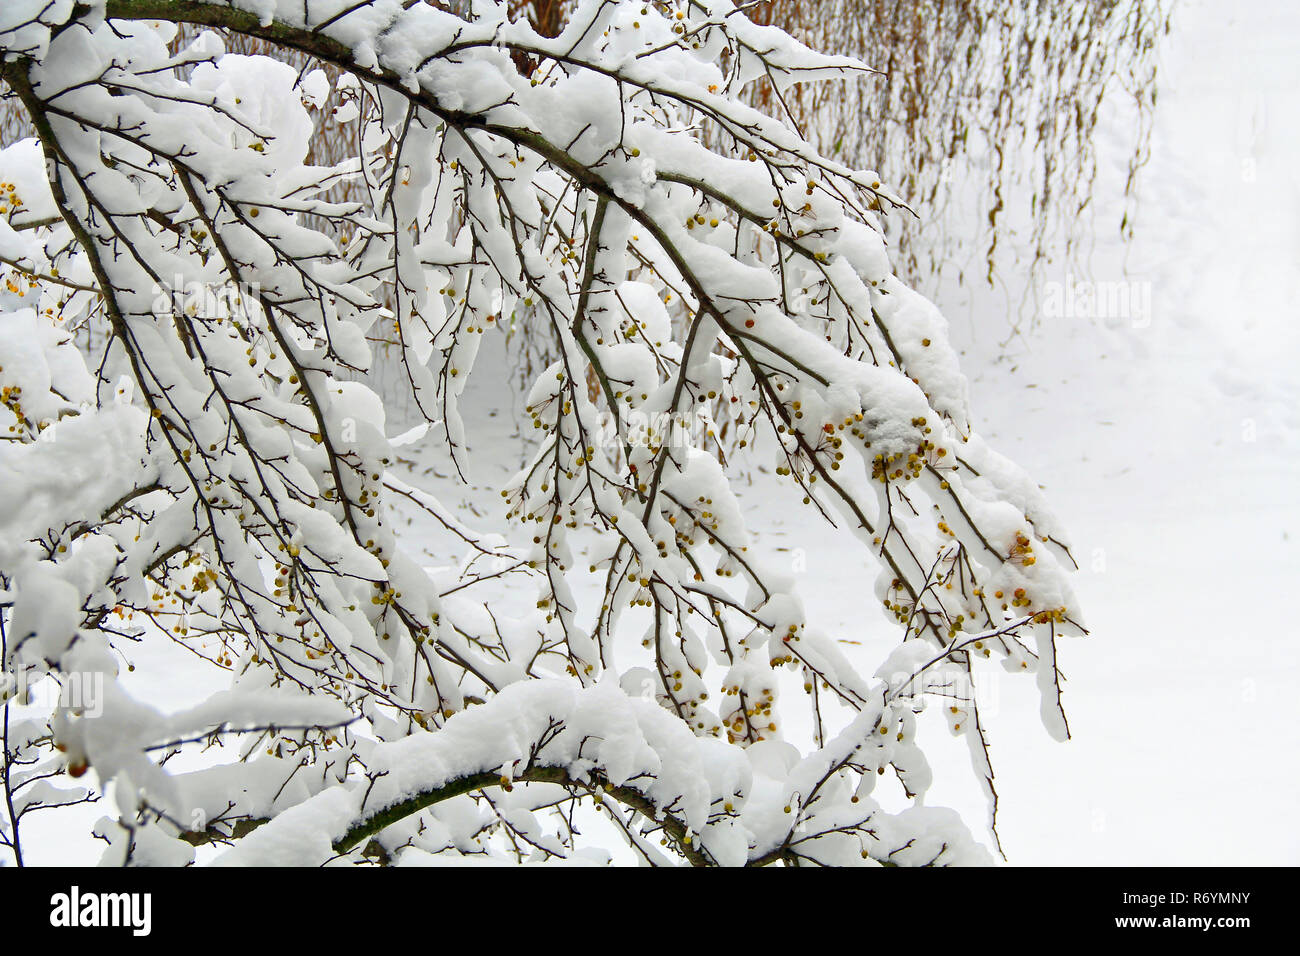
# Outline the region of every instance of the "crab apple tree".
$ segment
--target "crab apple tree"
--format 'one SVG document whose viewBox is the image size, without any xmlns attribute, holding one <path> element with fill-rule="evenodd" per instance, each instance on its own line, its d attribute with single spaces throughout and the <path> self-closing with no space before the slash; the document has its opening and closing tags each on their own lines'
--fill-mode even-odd
<svg viewBox="0 0 1300 956">
<path fill-rule="evenodd" d="M 940 312 L 892 274 L 881 220 L 910 210 L 877 176 L 818 153 L 791 124 L 746 105 L 745 90 L 871 79 L 864 63 L 815 52 L 726 0 L 579 0 L 553 37 L 492 0 L 453 5 L 405 0 L 9 0 L 0 7 L 0 79 L 33 135 L 0 151 L 0 480 L 0 635 L 3 639 L 4 753 L 0 838 L 21 863 L 25 816 L 95 802 L 106 864 L 397 862 L 435 856 L 708 865 L 935 865 L 990 862 L 997 851 L 994 777 L 974 685 L 997 664 L 1036 683 L 1046 730 L 1064 739 L 1056 637 L 1083 631 L 1067 584 L 1068 547 L 1035 484 L 972 430 L 965 385 Z M 794 580 L 749 533 L 736 478 L 776 467 L 773 506 L 803 514 L 808 546 L 832 532 L 852 539 L 864 584 L 855 638 L 871 662 L 810 621 Z M 473 468 L 470 376 L 505 334 L 545 341 L 550 364 L 534 373 L 499 514 L 478 527 L 450 504 Z M 973 824 L 925 799 L 935 774 L 923 743 L 937 731 L 963 740 L 989 812 Z M 454 585 L 430 572 L 396 514 L 416 511 L 460 547 Z M 385 404 L 366 375 L 387 361 L 423 425 L 393 438 Z M 448 456 L 448 475 L 425 482 L 400 469 L 396 449 L 415 441 Z M 313 161 L 313 139 L 325 117 L 349 131 L 352 153 L 329 166 Z M 165 679 L 178 653 L 212 674 L 211 684 Z M 226 54 L 233 36 L 255 39 L 276 56 Z"/>
</svg>

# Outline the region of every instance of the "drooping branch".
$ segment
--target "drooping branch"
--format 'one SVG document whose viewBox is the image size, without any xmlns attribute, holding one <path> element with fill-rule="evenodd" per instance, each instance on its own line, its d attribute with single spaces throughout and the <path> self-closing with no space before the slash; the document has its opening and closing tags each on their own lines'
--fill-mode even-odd
<svg viewBox="0 0 1300 956">
<path fill-rule="evenodd" d="M 344 12 L 317 26 L 281 22 L 219 3 L 112 0 L 53 32 L 89 29 L 112 63 L 100 77 L 64 89 L 39 61 L 13 54 L 4 74 L 30 112 L 54 172 L 54 196 L 89 269 L 148 411 L 141 437 L 158 470 L 133 485 L 158 490 L 129 517 L 170 532 L 141 562 L 126 530 L 111 542 L 126 570 L 100 591 L 111 594 L 143 566 L 150 600 L 87 607 L 89 624 L 111 640 L 110 611 L 160 622 L 165 595 L 176 605 L 174 631 L 220 636 L 219 663 L 250 683 L 284 682 L 346 702 L 374 734 L 265 733 L 268 757 L 288 742 L 304 766 L 342 768 L 312 783 L 357 806 L 332 849 L 341 853 L 437 803 L 515 779 L 561 785 L 573 801 L 603 791 L 661 826 L 676 853 L 696 865 L 714 862 L 690 830 L 713 816 L 677 814 L 649 766 L 617 787 L 583 753 L 620 713 L 601 711 L 572 755 L 507 752 L 446 774 L 427 760 L 470 715 L 546 675 L 558 657 L 579 690 L 617 684 L 687 749 L 733 745 L 726 766 L 749 746 L 780 737 L 771 667 L 802 672 L 814 708 L 816 749 L 770 788 L 778 813 L 725 811 L 716 832 L 731 862 L 817 861 L 898 854 L 929 824 L 900 823 L 859 800 L 891 765 L 911 797 L 929 785 L 911 706 L 930 692 L 954 699 L 952 729 L 970 735 L 973 761 L 995 802 L 987 753 L 974 698 L 944 685 L 970 673 L 973 633 L 1028 667 L 1019 632 L 1038 630 L 1046 699 L 1055 680 L 1054 624 L 1069 622 L 1049 565 L 1043 599 L 1017 587 L 998 613 L 999 587 L 1033 586 L 1035 499 L 1007 479 L 974 438 L 941 321 L 894 279 L 869 210 L 888 197 L 879 181 L 820 157 L 789 130 L 676 69 L 712 31 L 774 76 L 781 46 L 753 45 L 749 22 L 656 17 L 661 43 L 633 58 L 610 57 L 599 39 L 603 15 L 632 9 L 592 0 L 575 27 L 596 45 L 531 40 L 524 25 L 501 22 L 492 31 L 416 5 L 375 3 L 394 18 L 370 39 L 419 27 L 425 15 L 455 32 L 399 59 L 380 41 L 361 63 L 342 41 Z M 485 326 L 504 328 L 508 315 L 551 336 L 559 354 L 529 395 L 537 450 L 503 490 L 510 519 L 537 523 L 531 549 L 485 548 L 431 505 L 425 509 L 474 550 L 469 561 L 502 560 L 459 586 L 441 589 L 392 531 L 392 505 L 424 503 L 394 476 L 382 412 L 350 377 L 366 370 L 374 321 L 395 333 L 407 380 L 429 425 L 439 411 L 452 460 L 465 445 L 456 407 Z M 892 695 L 862 678 L 826 636 L 811 631 L 793 588 L 748 550 L 749 534 L 724 470 L 727 450 L 712 429 L 681 446 L 659 421 L 636 438 L 621 426 L 623 408 L 679 421 L 713 414 L 776 443 L 778 469 L 828 521 L 835 510 L 882 566 L 877 592 L 905 638 L 897 667 L 925 666 Z M 313 59 L 340 73 L 366 112 L 356 160 L 317 172 L 262 153 L 304 143 L 239 112 L 201 91 L 235 79 L 229 62 L 199 41 L 179 58 L 148 29 L 133 35 L 127 18 L 216 27 Z M 177 279 L 252 285 L 246 315 L 201 315 L 148 305 L 143 292 L 179 263 Z M 463 614 L 466 587 L 538 567 L 539 609 L 503 626 L 487 604 Z M 609 568 L 593 631 L 584 630 L 571 580 L 575 529 L 604 534 L 589 569 Z M 270 805 L 267 794 L 229 807 L 225 823 L 184 838 L 254 845 L 294 827 L 255 825 Z M 610 128 L 554 116 L 549 89 L 584 75 L 609 97 Z M 646 669 L 613 671 L 624 606 L 647 608 Z M 370 204 L 328 205 L 311 198 L 361 169 Z M 456 86 L 485 64 L 501 71 L 501 86 L 467 107 Z M 839 737 L 826 731 L 820 691 L 857 713 Z M 711 152 L 683 120 L 706 119 L 726 131 L 728 146 Z M 948 859 L 948 838 L 903 853 L 912 863 Z M 296 110 L 294 69 L 280 66 L 275 96 Z M 220 135 L 189 139 L 184 125 L 203 115 Z M 641 42 L 629 18 L 608 42 Z M 602 402 L 616 417 L 613 438 L 597 422 Z M 745 832 L 751 853 L 736 855 L 735 834 Z M 56 559 L 56 531 L 38 561 Z M 101 9 L 117 24 L 91 27 Z"/>
</svg>

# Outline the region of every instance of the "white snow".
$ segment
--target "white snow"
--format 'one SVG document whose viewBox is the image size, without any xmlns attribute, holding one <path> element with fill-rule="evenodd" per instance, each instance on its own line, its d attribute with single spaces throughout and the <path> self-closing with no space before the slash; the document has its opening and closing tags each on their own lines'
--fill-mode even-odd
<svg viewBox="0 0 1300 956">
<path fill-rule="evenodd" d="M 881 311 L 905 314 L 910 338 L 897 344 L 917 382 L 844 361 L 834 348 L 801 338 L 773 305 L 754 313 L 754 335 L 785 344 L 834 383 L 804 396 L 811 422 L 883 407 L 895 418 L 933 406 L 974 437 L 959 452 L 981 471 L 962 491 L 1001 549 L 1023 534 L 1072 540 L 1078 601 L 1054 573 L 1065 553 L 1042 545 L 1038 568 L 1007 568 L 998 586 L 1045 585 L 1035 600 L 1082 608 L 1091 636 L 1060 641 L 1070 742 L 1056 708 L 1048 643 L 1039 642 L 1037 665 L 1017 650 L 1003 665 L 1037 672 L 1039 688 L 980 662 L 982 727 L 995 743 L 1002 848 L 1012 863 L 1294 863 L 1300 860 L 1292 729 L 1300 658 L 1286 613 L 1295 576 L 1300 435 L 1296 295 L 1300 290 L 1300 179 L 1292 159 L 1300 148 L 1300 10 L 1282 0 L 1240 6 L 1182 0 L 1166 50 L 1152 161 L 1142 175 L 1134 246 L 1116 243 L 1126 112 L 1111 102 L 1099 134 L 1102 162 L 1087 257 L 1053 264 L 1044 278 L 1071 288 L 1035 289 L 1053 310 L 1009 334 L 1025 289 L 937 288 L 938 311 L 898 289 Z M 647 692 L 659 678 L 613 659 L 601 682 L 521 681 L 515 666 L 482 660 L 480 670 L 505 687 L 485 705 L 468 707 L 435 733 L 355 746 L 379 778 L 331 788 L 328 768 L 281 799 L 268 791 L 279 757 L 256 761 L 240 811 L 254 815 L 296 804 L 246 839 L 221 862 L 319 863 L 334 855 L 329 844 L 365 813 L 467 772 L 511 773 L 560 717 L 565 727 L 545 753 L 575 776 L 596 770 L 675 813 L 718 860 L 732 864 L 778 843 L 793 821 L 852 822 L 878 812 L 877 842 L 887 847 L 921 834 L 904 858 L 989 861 L 993 847 L 969 846 L 956 812 L 986 845 L 984 793 L 963 769 L 982 760 L 965 706 L 918 714 L 890 697 L 869 704 L 810 758 L 785 741 L 812 736 L 807 717 L 745 752 L 694 735 Z M 465 371 L 443 428 L 458 441 L 469 484 L 454 502 L 421 498 L 453 465 L 438 448 L 443 430 L 407 429 L 351 382 L 327 425 L 372 455 L 397 453 L 398 532 L 411 554 L 437 569 L 432 588 L 414 560 L 394 561 L 388 579 L 422 610 L 441 608 L 464 622 L 526 609 L 533 595 L 510 574 L 462 593 L 464 543 L 479 534 L 475 559 L 509 565 L 499 489 L 525 464 L 523 401 L 501 387 L 508 373 L 498 334 L 455 354 Z M 843 520 L 832 530 L 778 488 L 767 447 L 739 456 L 752 475 L 712 507 L 724 533 L 748 523 L 746 558 L 796 583 L 801 601 L 779 593 L 762 609 L 778 656 L 786 623 L 807 625 L 799 639 L 852 693 L 871 694 L 850 672 L 871 673 L 897 641 L 873 585 L 878 573 Z M 133 748 L 147 736 L 230 720 L 323 720 L 336 715 L 224 695 L 186 713 L 211 678 L 178 651 L 166 650 L 143 677 L 121 676 L 152 708 L 122 706 L 120 803 L 139 787 L 212 815 L 226 771 L 207 769 L 155 782 Z M 13 620 L 51 646 L 70 637 L 79 588 L 34 563 Z M 378 20 L 402 16 L 396 1 L 338 21 L 333 34 L 363 44 L 358 56 L 416 69 L 410 28 L 446 29 L 446 15 L 421 7 L 378 49 L 366 47 Z M 263 156 L 297 158 L 306 147 L 305 107 L 325 95 L 314 77 L 298 98 L 247 118 L 269 136 Z M 852 809 L 838 776 L 809 804 L 832 754 L 851 752 L 868 737 L 861 753 L 895 763 L 918 802 L 909 809 L 894 778 L 867 774 Z M 723 294 L 780 296 L 769 270 L 725 270 L 724 245 L 675 229 Z M 553 596 L 587 609 L 600 599 L 606 558 L 578 533 L 563 544 L 568 573 Z M 292 71 L 246 72 L 229 56 L 200 74 L 228 108 L 265 104 L 258 82 L 288 88 Z M 440 807 L 401 864 L 430 864 L 486 811 L 462 801 Z M 324 514 L 283 506 L 323 561 L 344 558 L 351 573 L 380 576 L 371 555 L 340 540 Z M 768 668 L 765 655 L 743 659 L 724 681 L 758 700 L 802 695 L 802 679 L 789 668 Z M 654 555 L 667 511 L 621 522 L 642 574 L 677 580 L 675 565 Z M 642 412 L 668 407 L 646 354 L 608 346 L 609 365 L 639 393 Z M 622 307 L 594 320 L 607 329 L 628 317 L 663 335 L 668 323 L 657 292 L 624 282 Z M 509 88 L 498 72 L 446 68 L 449 107 L 492 101 Z M 92 860 L 100 845 L 70 842 L 39 816 L 27 825 L 34 862 Z M 697 451 L 665 471 L 664 490 L 687 498 L 719 485 L 715 460 Z M 95 416 L 122 431 L 108 474 L 130 474 L 144 424 L 126 404 Z M 85 390 L 84 373 L 11 354 L 41 402 L 58 376 Z M 345 357 L 365 365 L 362 322 L 325 312 L 319 319 Z M 662 214 L 669 202 L 645 188 L 646 159 L 608 173 L 616 188 Z M 76 455 L 83 423 L 74 417 L 22 451 L 23 456 Z M 832 275 L 846 276 L 840 256 L 871 275 L 881 255 L 874 234 L 853 234 L 854 250 L 829 249 Z M 687 166 L 692 152 L 632 130 L 661 169 Z M 87 591 L 103 578 L 105 555 L 89 546 L 69 564 Z M 927 664 L 923 643 L 897 650 L 877 675 L 887 679 Z M 688 683 L 705 654 L 691 634 L 667 658 Z M 502 620 L 502 641 L 522 654 L 547 636 Z M 184 862 L 182 848 L 153 834 L 140 852 L 151 862 Z M 552 129 L 582 130 L 581 111 L 564 112 L 564 86 L 556 88 Z M 529 404 L 563 401 L 555 367 L 540 379 Z M 739 163 L 734 184 L 756 208 L 771 200 Z M 844 863 L 866 849 L 851 838 L 827 842 L 824 859 Z M 345 595 L 335 595 L 328 637 L 347 646 Z M 723 363 L 698 350 L 689 359 L 725 393 Z M 290 2 L 239 0 L 262 17 L 300 15 Z M 183 497 L 152 531 L 163 542 L 194 502 Z M 531 834 L 522 806 L 504 797 L 494 812 Z M 691 720 L 728 722 L 726 699 L 692 710 Z M 1128 294 L 1125 314 L 1100 314 L 1101 290 Z M 586 131 L 594 156 L 619 137 L 616 126 Z M 683 54 L 682 88 L 715 74 Z M 0 252 L 21 247 L 23 238 L 0 223 Z M 900 426 L 876 439 L 915 444 L 915 435 Z M 67 726 L 72 759 L 88 731 Z M 599 99 L 609 84 L 591 81 L 577 92 Z M 478 652 L 449 634 L 445 645 L 472 658 Z M 24 43 L 45 44 L 41 28 L 24 27 Z M 578 655 L 605 649 L 574 635 Z M 158 135 L 184 141 L 180 119 Z M 15 327 L 33 318 L 21 310 L 2 317 Z M 17 22 L 0 12 L 0 43 Z M 574 39 L 531 40 L 558 51 Z M 633 608 L 625 629 L 653 617 Z M 521 494 L 542 497 L 521 477 Z"/>
</svg>

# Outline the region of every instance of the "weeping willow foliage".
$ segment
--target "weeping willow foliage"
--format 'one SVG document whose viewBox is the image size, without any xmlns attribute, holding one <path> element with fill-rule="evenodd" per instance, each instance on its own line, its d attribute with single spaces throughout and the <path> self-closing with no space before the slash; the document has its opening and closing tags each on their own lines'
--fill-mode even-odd
<svg viewBox="0 0 1300 956">
<path fill-rule="evenodd" d="M 1134 121 L 1126 151 L 1125 212 L 1113 225 L 1126 240 L 1132 238 L 1131 207 L 1139 171 L 1147 159 L 1157 93 L 1156 45 L 1169 28 L 1170 0 L 765 0 L 748 11 L 750 18 L 779 26 L 814 47 L 856 56 L 881 72 L 870 79 L 795 87 L 781 93 L 768 84 L 753 93 L 758 105 L 794 120 L 820 147 L 853 165 L 876 169 L 917 214 L 887 216 L 897 269 L 922 286 L 934 286 L 946 270 L 975 259 L 983 278 L 991 283 L 1018 203 L 1032 230 L 1011 259 L 1019 269 L 1037 270 L 1055 249 L 1071 256 L 1085 235 L 1077 225 L 1091 206 L 1098 168 L 1097 125 L 1102 101 L 1109 95 L 1131 99 Z M 983 226 L 978 234 L 970 230 L 972 215 Z"/>
</svg>

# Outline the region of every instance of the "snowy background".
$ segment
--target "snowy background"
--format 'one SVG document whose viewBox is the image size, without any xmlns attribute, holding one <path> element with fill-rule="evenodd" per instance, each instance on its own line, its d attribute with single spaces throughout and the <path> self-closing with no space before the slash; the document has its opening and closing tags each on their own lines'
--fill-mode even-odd
<svg viewBox="0 0 1300 956">
<path fill-rule="evenodd" d="M 1296 759 L 1300 643 L 1286 610 L 1300 571 L 1300 454 L 1300 308 L 1300 6 L 1288 0 L 1182 0 L 1163 50 L 1152 157 L 1141 178 L 1135 241 L 1126 251 L 1116 240 L 1124 166 L 1125 111 L 1116 103 L 1099 125 L 1100 172 L 1087 266 L 1049 266 L 1045 281 L 1079 279 L 1149 283 L 1150 316 L 1043 318 L 998 357 L 999 323 L 1018 306 L 1020 291 L 944 290 L 938 298 L 964 348 L 974 411 L 990 442 L 1036 477 L 1071 532 L 1081 569 L 1076 584 L 1091 635 L 1062 648 L 1073 741 L 1061 747 L 1032 729 L 1034 702 L 1012 682 L 993 725 L 995 740 L 1016 739 L 996 749 L 1003 845 L 1016 864 L 1295 864 L 1300 861 L 1300 779 Z"/>
<path fill-rule="evenodd" d="M 1012 864 L 1207 864 L 1300 862 L 1295 735 L 1300 654 L 1286 610 L 1298 567 L 1300 460 L 1300 330 L 1296 323 L 1300 268 L 1300 6 L 1289 0 L 1181 0 L 1161 55 L 1160 96 L 1150 163 L 1142 170 L 1133 244 L 1117 241 L 1132 117 L 1121 97 L 1108 104 L 1098 129 L 1099 177 L 1081 254 L 1046 265 L 1032 280 L 1004 267 L 998 288 L 951 285 L 929 290 L 948 317 L 970 382 L 977 429 L 1038 480 L 1072 535 L 1080 600 L 1091 637 L 1065 641 L 1061 655 L 1073 741 L 1057 745 L 1043 731 L 1031 682 L 993 680 L 983 703 L 998 779 L 1002 844 Z M 756 463 L 752 481 L 739 489 L 760 550 L 789 555 L 814 625 L 839 635 L 868 674 L 894 637 L 870 594 L 875 569 L 864 565 L 861 548 L 789 511 L 787 497 Z M 498 489 L 521 463 L 522 416 L 494 336 L 461 403 L 470 439 L 470 487 L 448 499 L 475 528 L 503 526 Z M 65 829 L 77 814 L 28 823 L 33 863 L 95 862 L 102 847 L 84 835 L 102 808 L 84 808 L 85 829 Z M 1105 315 L 1085 305 L 1023 320 L 1025 301 L 1079 283 L 1108 283 L 1131 296 L 1126 314 Z M 194 680 L 212 678 L 176 651 L 166 686 L 149 688 L 149 700 L 166 709 L 193 702 Z M 984 810 L 977 789 L 944 791 L 944 779 L 969 780 L 970 772 L 938 773 L 930 803 L 955 805 L 977 829 Z M 432 450 L 408 445 L 410 480 L 445 489 L 449 466 Z M 408 534 L 435 567 L 445 557 L 432 530 L 413 518 Z M 936 740 L 931 759 L 967 763 L 964 746 Z"/>
</svg>

